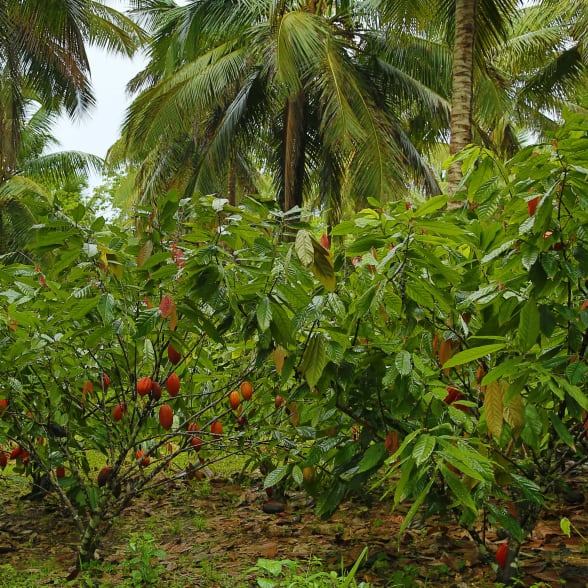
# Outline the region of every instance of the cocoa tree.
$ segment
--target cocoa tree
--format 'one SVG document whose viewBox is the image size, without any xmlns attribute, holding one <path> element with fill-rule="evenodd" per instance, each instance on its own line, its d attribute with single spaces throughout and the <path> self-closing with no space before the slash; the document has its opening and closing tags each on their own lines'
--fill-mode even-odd
<svg viewBox="0 0 588 588">
<path fill-rule="evenodd" d="M 317 496 L 317 512 L 326 517 L 347 497 L 375 482 L 395 506 L 410 502 L 402 533 L 416 517 L 439 513 L 456 518 L 467 530 L 505 583 L 515 575 L 518 550 L 542 512 L 544 493 L 556 491 L 566 469 L 586 459 L 586 373 L 588 245 L 585 240 L 586 121 L 573 114 L 552 143 L 530 147 L 506 164 L 478 147 L 462 152 L 469 205 L 466 210 L 444 212 L 447 196 L 364 210 L 331 229 L 331 242 L 313 224 L 295 224 L 273 204 L 251 200 L 237 208 L 219 197 L 186 202 L 171 190 L 158 212 L 140 211 L 142 232 L 132 234 L 97 221 L 86 227 L 48 218 L 30 249 L 47 265 L 1 267 L 4 330 L 1 360 L 6 383 L 1 395 L 0 441 L 6 451 L 22 448 L 19 467 L 44 489 L 52 488 L 77 523 L 81 538 L 80 558 L 87 561 L 111 525 L 138 493 L 159 484 L 171 461 L 180 458 L 182 476 L 192 474 L 210 461 L 240 452 L 266 472 L 266 488 L 301 486 Z M 486 534 L 489 524 L 507 534 L 507 547 L 489 544 Z M 236 403 L 234 391 L 246 380 L 253 383 L 253 398 Z M 164 386 L 172 372 L 176 374 L 167 392 Z"/>
</svg>

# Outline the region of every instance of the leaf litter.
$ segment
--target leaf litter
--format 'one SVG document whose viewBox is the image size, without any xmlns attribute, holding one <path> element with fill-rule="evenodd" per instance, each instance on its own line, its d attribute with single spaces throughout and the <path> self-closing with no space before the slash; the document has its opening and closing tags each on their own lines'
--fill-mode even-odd
<svg viewBox="0 0 588 588">
<path fill-rule="evenodd" d="M 92 576 L 100 586 L 117 586 L 129 578 L 129 539 L 145 533 L 154 539 L 154 548 L 164 551 L 157 586 L 256 586 L 255 576 L 248 572 L 259 558 L 298 561 L 301 570 L 319 559 L 325 570 L 350 570 L 364 548 L 368 546 L 368 556 L 359 568 L 356 578 L 373 586 L 492 586 L 494 582 L 493 555 L 500 542 L 496 529 L 486 529 L 487 558 L 482 555 L 468 533 L 453 520 L 436 517 L 410 527 L 399 542 L 398 532 L 403 522 L 403 511 L 374 495 L 348 501 L 327 521 L 314 515 L 312 502 L 304 492 L 290 492 L 282 513 L 267 514 L 262 507 L 268 500 L 260 479 L 249 478 L 239 484 L 229 478 L 214 477 L 179 481 L 171 478 L 155 494 L 139 497 L 119 520 L 97 553 L 100 564 L 93 569 Z M 5 497 L 0 509 L 0 551 L 2 562 L 33 576 L 44 563 L 53 562 L 46 575 L 46 585 L 65 585 L 63 579 L 74 564 L 78 538 L 75 529 L 54 498 L 48 497 L 42 503 L 21 500 L 22 486 L 17 487 L 5 478 L 0 480 L 0 487 Z M 561 500 L 552 500 L 548 511 L 522 546 L 520 557 L 523 584 L 565 585 L 571 588 L 588 587 L 588 542 L 587 484 L 579 486 L 585 500 L 572 506 Z M 572 522 L 573 530 L 568 538 L 559 523 L 564 516 Z"/>
</svg>

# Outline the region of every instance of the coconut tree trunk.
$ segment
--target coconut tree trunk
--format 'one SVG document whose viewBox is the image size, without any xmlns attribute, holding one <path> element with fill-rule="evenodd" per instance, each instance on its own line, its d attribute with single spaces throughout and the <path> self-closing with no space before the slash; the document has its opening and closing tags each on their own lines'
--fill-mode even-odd
<svg viewBox="0 0 588 588">
<path fill-rule="evenodd" d="M 478 0 L 455 0 L 455 33 L 452 76 L 452 93 L 450 129 L 450 154 L 454 155 L 471 142 L 472 138 L 473 82 L 475 40 Z M 448 169 L 448 186 L 450 195 L 454 193 L 462 177 L 461 170 L 461 163 L 455 163 Z"/>
<path fill-rule="evenodd" d="M 299 90 L 296 94 L 292 95 L 288 100 L 285 114 L 284 137 L 283 183 L 281 200 L 283 210 L 287 211 L 297 206 L 302 206 L 303 200 L 304 170 L 305 144 L 305 127 L 304 112 L 305 98 L 303 90 Z"/>
<path fill-rule="evenodd" d="M 20 147 L 21 134 L 23 122 L 22 100 L 17 91 L 13 88 L 8 87 L 10 82 L 5 76 L 0 79 L 0 87 L 2 86 L 0 97 L 0 183 L 4 182 L 13 175 L 17 167 L 18 154 Z"/>
<path fill-rule="evenodd" d="M 236 203 L 237 177 L 237 155 L 234 153 L 230 160 L 229 165 L 228 177 L 227 196 L 230 205 L 235 207 Z"/>
</svg>

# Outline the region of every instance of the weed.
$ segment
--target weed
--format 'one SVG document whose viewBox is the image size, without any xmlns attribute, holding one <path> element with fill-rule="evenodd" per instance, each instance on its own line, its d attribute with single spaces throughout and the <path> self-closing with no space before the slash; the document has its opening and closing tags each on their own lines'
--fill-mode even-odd
<svg viewBox="0 0 588 588">
<path fill-rule="evenodd" d="M 406 566 L 399 570 L 395 570 L 391 575 L 391 586 L 398 588 L 403 587 L 411 587 L 415 585 L 415 581 L 419 574 L 419 569 L 412 566 Z"/>
<path fill-rule="evenodd" d="M 254 574 L 259 588 L 275 588 L 283 586 L 290 588 L 369 588 L 369 584 L 356 581 L 355 576 L 360 565 L 367 553 L 367 546 L 359 556 L 349 573 L 329 571 L 324 570 L 319 559 L 313 557 L 306 570 L 301 571 L 299 563 L 292 560 L 272 560 L 262 558 L 258 559 L 256 566 L 248 570 L 247 574 Z"/>
<path fill-rule="evenodd" d="M 147 584 L 154 584 L 158 582 L 159 575 L 164 571 L 164 567 L 159 564 L 159 560 L 166 558 L 166 552 L 155 547 L 155 538 L 150 533 L 144 532 L 143 534 L 132 536 L 129 541 L 128 549 L 131 555 L 130 559 L 122 564 L 124 567 L 129 569 L 132 581 L 135 585 L 140 586 Z M 157 563 L 154 566 L 154 559 Z"/>
</svg>

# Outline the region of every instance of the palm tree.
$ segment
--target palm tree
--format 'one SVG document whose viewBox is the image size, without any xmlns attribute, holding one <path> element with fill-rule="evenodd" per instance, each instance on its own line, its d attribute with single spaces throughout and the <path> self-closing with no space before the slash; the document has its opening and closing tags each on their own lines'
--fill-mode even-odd
<svg viewBox="0 0 588 588">
<path fill-rule="evenodd" d="M 503 77 L 518 80 L 510 95 L 511 99 L 502 111 L 503 115 L 539 136 L 546 130 L 551 130 L 559 123 L 559 115 L 564 107 L 577 104 L 577 99 L 588 87 L 588 12 L 584 1 L 578 0 L 567 0 L 559 2 L 544 0 L 540 3 L 521 8 L 508 33 L 508 40 L 493 57 L 497 70 L 504 72 Z"/>
<path fill-rule="evenodd" d="M 586 13 L 584 3 L 579 0 L 560 2 L 545 0 L 539 4 L 522 7 L 510 0 L 477 0 L 463 3 L 459 0 L 441 0 L 423 3 L 374 0 L 384 25 L 381 29 L 378 54 L 382 69 L 389 78 L 390 100 L 402 104 L 413 141 L 425 155 L 434 150 L 440 141 L 451 145 L 451 152 L 455 153 L 471 142 L 484 145 L 504 157 L 510 157 L 519 147 L 521 134 L 528 130 L 536 134 L 557 124 L 553 114 L 560 111 L 586 83 Z M 449 169 L 450 192 L 454 190 L 462 176 L 458 165 Z M 463 8 L 471 11 L 464 16 L 458 10 Z"/>
<path fill-rule="evenodd" d="M 46 0 L 0 0 L 0 77 L 2 81 L 0 101 L 0 184 L 15 173 L 22 129 L 27 119 L 27 106 L 31 100 L 37 101 L 47 109 L 58 111 L 63 109 L 72 116 L 79 115 L 90 107 L 93 102 L 85 44 L 89 42 L 113 51 L 132 54 L 143 38 L 142 30 L 128 17 L 96 0 L 53 0 L 48 8 Z"/>
<path fill-rule="evenodd" d="M 435 187 L 435 181 L 406 136 L 401 122 L 381 99 L 380 88 L 373 71 L 373 63 L 365 56 L 367 15 L 357 13 L 356 3 L 347 1 L 317 2 L 198 0 L 180 8 L 165 0 L 134 0 L 138 13 L 148 20 L 154 31 L 148 68 L 130 84 L 132 89 L 141 92 L 128 110 L 121 141 L 112 154 L 136 162 L 149 161 L 144 177 L 152 183 L 141 185 L 141 194 L 155 200 L 181 169 L 180 183 L 187 192 L 234 194 L 240 186 L 254 188 L 259 168 L 274 178 L 277 197 L 285 211 L 300 205 L 312 196 L 337 213 L 344 194 L 351 194 L 360 201 L 370 196 L 385 201 L 405 187 L 406 171 L 411 169 L 413 177 Z"/>
<path fill-rule="evenodd" d="M 550 11 L 533 8 L 517 9 L 516 0 L 409 2 L 373 0 L 370 11 L 358 12 L 366 3 L 340 2 L 245 2 L 200 0 L 179 8 L 170 0 L 136 0 L 135 5 L 154 31 L 149 65 L 130 85 L 140 93 L 128 113 L 122 139 L 112 152 L 113 160 L 126 158 L 139 167 L 139 193 L 151 203 L 172 184 L 187 193 L 223 193 L 233 199 L 240 190 L 255 190 L 260 169 L 274 177 L 277 195 L 285 209 L 299 205 L 313 194 L 336 210 L 345 195 L 382 197 L 406 183 L 401 170 L 411 170 L 431 194 L 440 190 L 422 159 L 446 142 L 454 153 L 470 142 L 481 143 L 508 157 L 518 148 L 518 133 L 528 127 L 538 128 L 550 122 L 544 113 L 571 97 L 585 60 L 585 19 L 580 0 L 563 1 L 549 23 L 530 28 L 530 14 L 549 15 Z M 450 171 L 451 190 L 455 189 L 460 176 L 458 166 Z"/>
<path fill-rule="evenodd" d="M 144 39 L 144 33 L 136 23 L 126 16 L 96 0 L 54 0 L 48 9 L 46 0 L 0 0 L 0 254 L 5 255 L 22 251 L 37 211 L 50 205 L 50 187 L 87 173 L 89 169 L 98 169 L 101 165 L 99 158 L 76 152 L 66 152 L 44 155 L 42 150 L 54 140 L 49 130 L 58 114 L 64 111 L 73 116 L 82 114 L 93 104 L 89 65 L 85 49 L 86 42 L 131 55 Z"/>
<path fill-rule="evenodd" d="M 29 114 L 25 124 L 20 130 L 19 152 L 16 158 L 12 175 L 0 182 L 0 256 L 11 261 L 22 259 L 23 253 L 31 236 L 31 229 L 40 213 L 49 211 L 55 208 L 52 194 L 54 189 L 75 181 L 80 182 L 92 171 L 101 171 L 103 162 L 98 156 L 77 152 L 67 151 L 45 154 L 46 148 L 56 142 L 51 132 L 51 128 L 55 121 L 56 113 L 38 106 L 33 112 L 34 104 L 29 101 L 26 106 Z"/>
</svg>

